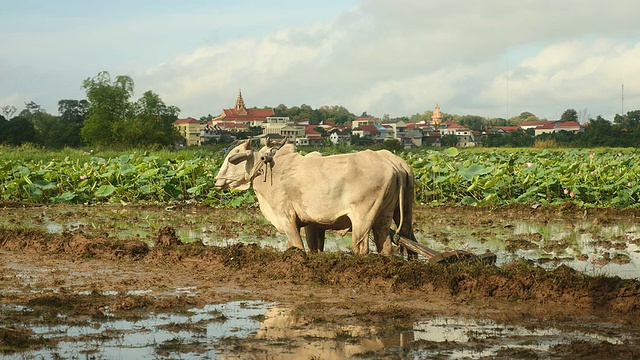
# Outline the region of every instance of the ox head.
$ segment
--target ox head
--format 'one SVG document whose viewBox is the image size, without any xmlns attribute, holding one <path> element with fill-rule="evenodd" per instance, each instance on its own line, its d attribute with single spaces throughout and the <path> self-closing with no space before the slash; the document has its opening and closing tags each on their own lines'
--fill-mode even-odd
<svg viewBox="0 0 640 360">
<path fill-rule="evenodd" d="M 274 141 L 270 139 L 267 141 L 266 146 L 259 151 L 260 155 L 260 160 L 264 162 L 273 164 L 273 158 L 276 151 L 286 144 L 286 138 L 284 138 L 280 141 Z"/>
<path fill-rule="evenodd" d="M 251 140 L 248 140 L 234 148 L 228 153 L 215 179 L 215 187 L 221 189 L 230 188 L 240 190 L 245 190 L 249 188 L 251 184 L 251 176 L 250 174 L 255 161 L 254 156 L 255 152 L 251 145 Z"/>
</svg>

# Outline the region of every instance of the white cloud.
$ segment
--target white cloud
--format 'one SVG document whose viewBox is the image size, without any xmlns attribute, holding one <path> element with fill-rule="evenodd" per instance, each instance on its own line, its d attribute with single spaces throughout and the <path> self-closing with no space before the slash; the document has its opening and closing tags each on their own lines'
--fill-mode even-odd
<svg viewBox="0 0 640 360">
<path fill-rule="evenodd" d="M 158 93 L 166 103 L 180 107 L 184 116 L 216 115 L 224 107 L 232 107 L 239 87 L 249 106 L 343 105 L 357 115 L 365 111 L 373 115 L 405 116 L 431 109 L 438 102 L 447 113 L 503 117 L 528 111 L 542 117 L 554 118 L 567 108 L 587 109 L 590 114 L 611 117 L 620 110 L 620 86 L 625 83 L 625 110 L 640 109 L 640 40 L 640 25 L 635 14 L 639 6 L 635 0 L 621 0 L 608 7 L 596 0 L 538 1 L 491 0 L 485 1 L 452 0 L 445 2 L 414 0 L 391 2 L 384 0 L 361 0 L 356 6 L 337 11 L 329 21 L 297 10 L 295 22 L 287 22 L 286 7 L 261 7 L 254 13 L 249 1 L 241 4 L 247 8 L 237 23 L 229 19 L 238 9 L 192 13 L 180 11 L 175 20 L 188 25 L 146 32 L 147 25 L 159 22 L 145 17 L 136 25 L 132 16 L 118 23 L 122 30 L 103 25 L 88 34 L 96 35 L 97 45 L 79 41 L 77 36 L 67 36 L 77 47 L 57 36 L 60 46 L 83 61 L 76 65 L 52 46 L 47 47 L 52 62 L 65 70 L 64 75 L 46 75 L 43 79 L 61 79 L 75 69 L 82 72 L 66 82 L 58 81 L 59 91 L 52 91 L 54 84 L 34 86 L 31 75 L 22 75 L 30 87 L 8 89 L 0 83 L 0 99 L 8 99 L 7 94 L 33 94 L 46 91 L 53 103 L 77 93 L 83 79 L 103 70 L 133 76 L 138 94 L 150 89 Z M 25 34 L 14 46 L 29 42 L 29 34 Z M 38 62 L 26 64 L 29 70 L 38 69 Z M 153 18 L 168 21 L 167 13 Z M 104 48 L 119 55 L 105 56 Z M 20 82 L 22 68 L 13 78 Z M 114 35 L 108 39 L 100 39 L 110 31 Z"/>
</svg>

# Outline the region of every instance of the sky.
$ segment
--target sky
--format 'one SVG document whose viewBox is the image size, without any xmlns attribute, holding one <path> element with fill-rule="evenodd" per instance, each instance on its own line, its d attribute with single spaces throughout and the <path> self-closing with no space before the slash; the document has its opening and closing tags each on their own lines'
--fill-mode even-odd
<svg viewBox="0 0 640 360">
<path fill-rule="evenodd" d="M 74 0 L 0 0 L 0 106 L 11 105 L 21 111 L 30 100 L 56 116 L 59 99 L 86 99 L 82 83 L 102 71 L 131 77 L 135 84 L 134 101 L 151 89 L 167 104 L 181 108 L 180 118 L 219 115 L 223 108 L 232 108 L 240 89 L 247 107 L 306 106 L 343 106 L 356 115 L 401 117 L 431 111 L 437 103 L 445 114 L 477 115 L 489 118 L 508 118 L 527 112 L 551 120 L 558 119 L 567 108 L 577 110 L 581 121 L 600 115 L 610 120 L 617 114 L 640 109 L 640 3 L 636 0 L 481 0 L 334 0 L 312 1 L 288 0 L 120 0 L 100 1 Z"/>
</svg>

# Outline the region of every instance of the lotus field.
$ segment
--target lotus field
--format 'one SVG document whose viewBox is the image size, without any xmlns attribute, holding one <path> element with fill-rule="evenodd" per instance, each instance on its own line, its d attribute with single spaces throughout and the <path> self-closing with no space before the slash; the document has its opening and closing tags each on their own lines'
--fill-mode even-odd
<svg viewBox="0 0 640 360">
<path fill-rule="evenodd" d="M 520 149 L 450 149 L 432 150 L 424 149 L 400 154 L 414 170 L 416 179 L 416 202 L 434 206 L 446 204 L 485 205 L 504 205 L 514 203 L 523 203 L 549 205 L 570 202 L 580 206 L 615 207 L 638 207 L 640 163 L 636 161 L 637 151 L 628 149 L 560 149 L 556 150 Z M 221 191 L 214 188 L 214 178 L 225 156 L 221 151 L 194 150 L 118 153 L 85 152 L 66 149 L 59 152 L 45 152 L 28 149 L 0 148 L 0 200 L 45 203 L 92 203 L 127 202 L 152 203 L 178 201 L 197 201 L 217 207 L 247 205 L 256 201 L 252 192 Z"/>
</svg>

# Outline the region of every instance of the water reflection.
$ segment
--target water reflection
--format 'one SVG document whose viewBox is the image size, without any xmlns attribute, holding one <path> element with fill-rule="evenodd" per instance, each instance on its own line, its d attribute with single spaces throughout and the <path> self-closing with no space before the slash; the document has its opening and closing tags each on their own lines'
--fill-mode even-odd
<svg viewBox="0 0 640 360">
<path fill-rule="evenodd" d="M 248 354 L 268 353 L 270 357 L 281 359 L 342 359 L 352 357 L 372 358 L 366 356 L 374 354 L 385 348 L 389 352 L 408 354 L 418 358 L 446 355 L 447 358 L 476 358 L 496 355 L 500 349 L 508 348 L 525 349 L 542 353 L 549 350 L 551 346 L 579 341 L 599 343 L 604 341 L 613 344 L 622 344 L 625 338 L 614 337 L 606 328 L 592 332 L 566 331 L 551 327 L 529 329 L 521 326 L 501 324 L 489 319 L 476 319 L 460 317 L 440 317 L 418 321 L 406 326 L 412 330 L 381 336 L 380 329 L 371 326 L 357 325 L 340 325 L 329 323 L 317 323 L 297 314 L 290 308 L 275 306 L 267 311 L 256 335 L 250 337 L 260 342 L 249 342 Z M 403 351 L 403 346 L 409 349 Z"/>
<path fill-rule="evenodd" d="M 527 349 L 543 357 L 552 346 L 577 341 L 599 343 L 622 344 L 630 339 L 632 335 L 623 333 L 621 327 L 615 329 L 610 326 L 594 327 L 587 330 L 562 330 L 548 326 L 533 328 L 498 323 L 492 320 L 460 317 L 439 317 L 421 320 L 401 326 L 409 330 L 392 333 L 383 333 L 381 328 L 352 321 L 343 321 L 339 324 L 299 315 L 293 308 L 260 301 L 234 301 L 223 304 L 214 304 L 177 314 L 153 314 L 137 320 L 116 319 L 106 310 L 108 320 L 83 322 L 72 319 L 56 325 L 30 325 L 36 336 L 58 340 L 57 344 L 44 349 L 9 355 L 5 354 L 8 359 L 68 358 L 120 358 L 124 359 L 199 358 L 243 359 L 248 358 L 307 359 L 377 358 L 378 354 L 393 354 L 398 357 L 426 358 L 436 356 L 450 358 L 474 358 L 495 356 L 502 349 Z M 4 312 L 30 312 L 29 308 L 5 305 L 0 309 Z"/>
<path fill-rule="evenodd" d="M 274 306 L 268 310 L 255 338 L 263 341 L 255 343 L 250 352 L 260 349 L 279 359 L 342 359 L 378 350 L 387 347 L 401 347 L 414 340 L 412 331 L 404 332 L 388 337 L 378 337 L 379 329 L 373 326 L 353 325 L 319 324 L 304 317 L 295 315 L 291 308 Z M 270 346 L 275 341 L 285 341 L 289 346 L 279 348 Z"/>
</svg>

